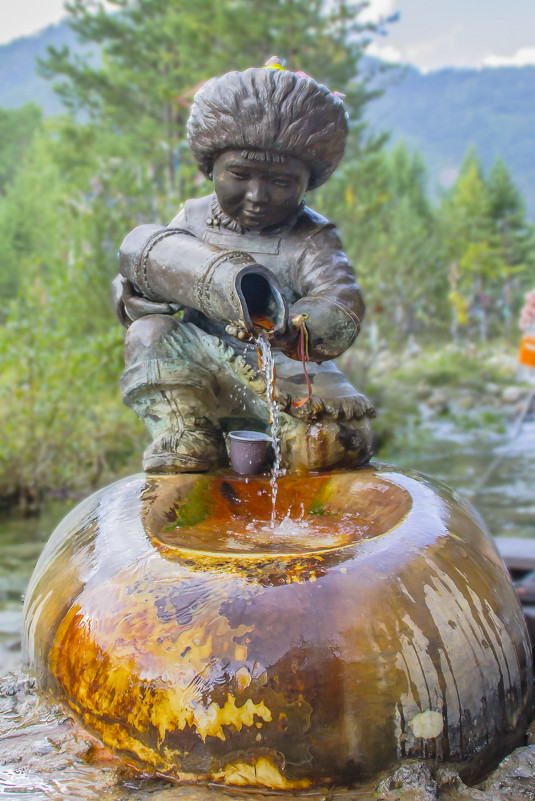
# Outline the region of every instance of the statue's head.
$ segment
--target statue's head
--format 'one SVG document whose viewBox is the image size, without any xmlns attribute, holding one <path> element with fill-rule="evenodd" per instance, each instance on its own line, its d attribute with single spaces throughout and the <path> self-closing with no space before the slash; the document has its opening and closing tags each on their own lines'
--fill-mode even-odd
<svg viewBox="0 0 535 801">
<path fill-rule="evenodd" d="M 254 153 L 258 154 L 256 161 L 282 164 L 285 158 L 295 159 L 303 163 L 309 174 L 305 188 L 312 189 L 324 183 L 334 170 L 342 157 L 347 135 L 347 116 L 342 102 L 339 97 L 309 77 L 284 70 L 269 67 L 248 69 L 243 72 L 231 72 L 208 81 L 196 94 L 187 126 L 188 137 L 192 151 L 201 171 L 212 179 L 215 161 L 226 151 L 249 151 L 251 164 L 255 162 Z"/>
</svg>

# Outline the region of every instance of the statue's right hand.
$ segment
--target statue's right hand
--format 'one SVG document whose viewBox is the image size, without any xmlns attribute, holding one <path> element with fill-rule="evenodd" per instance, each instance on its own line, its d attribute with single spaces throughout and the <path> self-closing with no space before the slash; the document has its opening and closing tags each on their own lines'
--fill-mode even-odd
<svg viewBox="0 0 535 801">
<path fill-rule="evenodd" d="M 234 322 L 227 325 L 225 329 L 226 333 L 233 337 L 238 339 L 241 341 L 253 341 L 253 337 L 250 331 L 245 327 L 243 323 L 238 322 Z"/>
<path fill-rule="evenodd" d="M 112 283 L 112 299 L 117 316 L 122 325 L 128 328 L 130 324 L 141 317 L 151 314 L 164 314 L 173 315 L 183 307 L 176 303 L 151 301 L 136 293 L 134 285 L 122 275 L 118 275 Z"/>
</svg>

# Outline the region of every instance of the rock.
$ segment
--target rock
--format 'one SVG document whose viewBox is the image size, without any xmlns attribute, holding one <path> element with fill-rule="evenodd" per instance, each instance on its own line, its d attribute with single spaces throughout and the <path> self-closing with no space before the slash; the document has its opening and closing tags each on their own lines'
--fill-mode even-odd
<svg viewBox="0 0 535 801">
<path fill-rule="evenodd" d="M 498 767 L 481 786 L 488 795 L 497 801 L 532 801 L 535 797 L 535 745 L 531 745 L 517 749 L 502 761 Z"/>
<path fill-rule="evenodd" d="M 15 764 L 22 762 L 22 756 L 14 754 L 13 755 L 5 757 L 0 758 L 0 765 L 4 766 L 8 765 Z"/>
<path fill-rule="evenodd" d="M 505 388 L 502 392 L 501 397 L 501 402 L 508 404 L 516 404 L 525 399 L 526 395 L 526 391 L 524 388 L 516 386 L 510 386 Z"/>
<path fill-rule="evenodd" d="M 458 400 L 457 405 L 461 410 L 469 410 L 474 408 L 480 401 L 472 395 L 466 395 Z"/>
<path fill-rule="evenodd" d="M 20 694 L 25 695 L 32 695 L 36 685 L 35 678 L 24 676 L 7 676 L 2 681 L 0 685 L 0 698 L 6 698 Z"/>
<path fill-rule="evenodd" d="M 535 719 L 530 725 L 527 731 L 527 744 L 530 745 L 535 745 Z"/>
<path fill-rule="evenodd" d="M 473 787 L 469 787 L 464 783 L 456 770 L 450 767 L 444 767 L 435 771 L 435 777 L 438 787 L 440 801 L 492 801 L 487 794 Z"/>
<path fill-rule="evenodd" d="M 438 786 L 432 775 L 431 767 L 428 763 L 419 761 L 407 761 L 398 766 L 391 775 L 382 780 L 377 788 L 377 793 L 388 801 L 397 801 L 400 797 L 400 790 L 403 791 L 403 798 L 412 801 L 436 801 L 438 797 Z"/>
<path fill-rule="evenodd" d="M 50 742 L 46 740 L 37 741 L 33 743 L 32 749 L 33 753 L 39 755 L 43 756 L 52 753 L 52 746 Z"/>
<path fill-rule="evenodd" d="M 427 400 L 427 405 L 431 408 L 437 413 L 444 413 L 449 410 L 449 406 L 450 400 L 449 395 L 445 392 L 441 390 L 436 390 Z"/>
</svg>

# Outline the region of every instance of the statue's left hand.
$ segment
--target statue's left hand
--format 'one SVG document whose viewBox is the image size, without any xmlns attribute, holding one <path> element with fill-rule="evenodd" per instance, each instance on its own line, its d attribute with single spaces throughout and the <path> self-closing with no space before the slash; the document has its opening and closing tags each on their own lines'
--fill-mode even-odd
<svg viewBox="0 0 535 801">
<path fill-rule="evenodd" d="M 288 317 L 286 325 L 283 331 L 276 327 L 272 332 L 268 333 L 268 338 L 274 350 L 280 350 L 291 358 L 298 358 L 295 354 L 295 349 L 299 333 L 300 326 L 302 325 L 301 315 L 292 315 Z"/>
<path fill-rule="evenodd" d="M 171 315 L 181 310 L 182 306 L 176 303 L 151 301 L 137 294 L 132 283 L 121 275 L 118 275 L 112 283 L 112 299 L 117 316 L 122 325 L 127 327 L 133 322 L 141 317 L 151 314 L 166 314 Z"/>
</svg>

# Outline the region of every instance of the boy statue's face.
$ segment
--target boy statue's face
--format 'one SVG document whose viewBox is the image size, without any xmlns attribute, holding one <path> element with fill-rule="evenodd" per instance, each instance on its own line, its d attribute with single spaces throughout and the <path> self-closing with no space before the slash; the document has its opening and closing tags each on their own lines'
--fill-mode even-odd
<svg viewBox="0 0 535 801">
<path fill-rule="evenodd" d="M 259 230 L 285 222 L 296 212 L 307 188 L 310 173 L 305 164 L 295 157 L 287 156 L 282 164 L 266 160 L 256 160 L 245 158 L 242 150 L 226 150 L 215 159 L 213 170 L 214 189 L 220 205 L 224 213 L 246 227 Z"/>
</svg>

